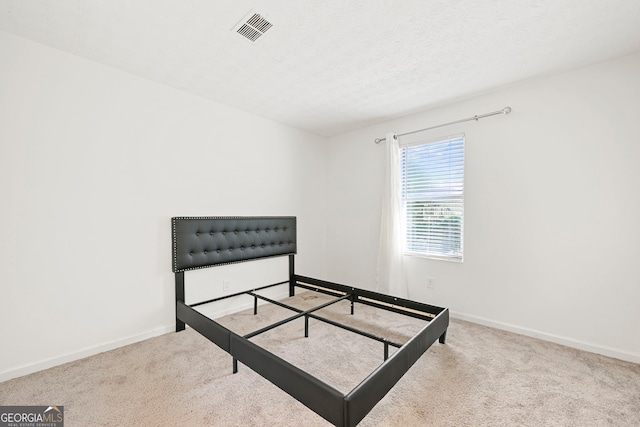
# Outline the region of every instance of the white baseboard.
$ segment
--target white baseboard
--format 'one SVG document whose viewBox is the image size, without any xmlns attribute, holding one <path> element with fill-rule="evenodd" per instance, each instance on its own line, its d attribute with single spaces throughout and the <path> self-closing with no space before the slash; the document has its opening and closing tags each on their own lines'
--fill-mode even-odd
<svg viewBox="0 0 640 427">
<path fill-rule="evenodd" d="M 55 357 L 31 364 L 8 370 L 0 373 L 0 382 L 23 376 L 66 363 L 74 361 L 141 341 L 170 332 L 175 330 L 175 325 L 170 326 L 166 326 L 118 340 L 83 349 L 75 352 L 65 354 L 61 356 Z"/>
<path fill-rule="evenodd" d="M 617 349 L 568 338 L 510 324 L 496 321 L 476 316 L 451 311 L 450 313 L 452 318 L 463 320 L 494 328 L 551 342 L 569 347 L 594 353 L 621 360 L 640 364 L 640 355 L 627 352 Z"/>
<path fill-rule="evenodd" d="M 161 335 L 170 332 L 175 331 L 175 325 L 169 325 L 152 330 L 148 332 L 139 334 L 122 339 L 99 345 L 45 360 L 5 371 L 0 373 L 0 382 L 23 376 L 53 367 L 111 350 Z M 206 315 L 214 319 L 246 309 L 253 307 L 253 303 L 238 305 L 233 305 L 222 310 L 217 310 Z M 272 297 L 278 300 L 288 296 L 288 291 L 284 291 Z M 266 302 L 259 301 L 259 306 Z"/>
</svg>

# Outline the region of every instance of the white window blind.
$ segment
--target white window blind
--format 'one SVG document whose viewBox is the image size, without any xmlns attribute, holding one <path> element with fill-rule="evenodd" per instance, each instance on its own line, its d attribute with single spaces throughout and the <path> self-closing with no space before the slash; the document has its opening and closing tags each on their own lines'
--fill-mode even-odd
<svg viewBox="0 0 640 427">
<path fill-rule="evenodd" d="M 405 253 L 449 260 L 462 261 L 463 257 L 464 169 L 464 135 L 456 135 L 432 141 L 409 145 L 401 147 L 401 186 L 403 207 L 406 223 Z"/>
</svg>

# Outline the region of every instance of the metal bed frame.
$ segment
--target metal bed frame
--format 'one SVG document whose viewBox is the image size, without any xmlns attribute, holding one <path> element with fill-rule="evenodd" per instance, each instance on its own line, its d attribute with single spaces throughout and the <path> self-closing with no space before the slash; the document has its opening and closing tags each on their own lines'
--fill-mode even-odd
<svg viewBox="0 0 640 427">
<path fill-rule="evenodd" d="M 173 255 L 173 270 L 175 274 L 176 320 L 176 332 L 183 331 L 187 324 L 233 357 L 233 373 L 237 372 L 240 361 L 328 421 L 336 426 L 356 426 L 436 340 L 444 344 L 449 321 L 448 309 L 295 274 L 294 261 L 296 246 L 296 217 L 174 217 L 172 221 Z M 252 342 L 251 338 L 301 317 L 305 319 L 305 337 L 308 337 L 309 317 L 382 343 L 384 361 L 349 393 L 345 394 Z M 185 304 L 185 271 L 276 256 L 289 256 L 289 280 L 192 304 Z M 400 344 L 315 314 L 321 309 L 344 300 L 350 301 L 352 315 L 357 303 L 424 320 L 428 323 L 405 344 Z M 257 314 L 258 298 L 295 312 L 292 316 L 242 336 L 237 334 L 199 312 L 194 307 L 241 295 L 251 295 L 254 299 L 254 314 Z M 294 296 L 296 287 L 333 296 L 333 300 L 307 310 L 303 310 L 260 295 L 257 291 L 285 284 L 289 285 L 289 295 Z M 389 346 L 396 347 L 396 351 L 389 357 Z"/>
</svg>

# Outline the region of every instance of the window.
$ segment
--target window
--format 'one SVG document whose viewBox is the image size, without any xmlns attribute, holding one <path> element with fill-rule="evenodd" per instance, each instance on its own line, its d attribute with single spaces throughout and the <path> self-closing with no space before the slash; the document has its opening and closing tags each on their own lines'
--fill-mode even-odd
<svg viewBox="0 0 640 427">
<path fill-rule="evenodd" d="M 456 135 L 433 141 L 407 145 L 400 148 L 401 166 L 401 184 L 403 212 L 406 221 L 405 240 L 405 253 L 426 256 L 432 258 L 461 261 L 463 257 L 464 143 L 464 135 Z"/>
</svg>

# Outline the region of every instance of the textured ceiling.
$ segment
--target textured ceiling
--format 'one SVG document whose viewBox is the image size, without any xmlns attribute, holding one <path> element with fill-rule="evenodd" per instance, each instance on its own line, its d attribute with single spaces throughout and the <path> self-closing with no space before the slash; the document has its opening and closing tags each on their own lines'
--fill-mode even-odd
<svg viewBox="0 0 640 427">
<path fill-rule="evenodd" d="M 0 29 L 73 54 L 255 114 L 323 136 L 331 136 L 418 111 L 518 81 L 612 58 L 640 50 L 640 0 L 253 0 L 0 0 Z M 275 25 L 254 44 L 230 30 L 251 10 L 265 15 Z"/>
</svg>

